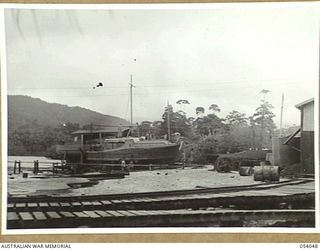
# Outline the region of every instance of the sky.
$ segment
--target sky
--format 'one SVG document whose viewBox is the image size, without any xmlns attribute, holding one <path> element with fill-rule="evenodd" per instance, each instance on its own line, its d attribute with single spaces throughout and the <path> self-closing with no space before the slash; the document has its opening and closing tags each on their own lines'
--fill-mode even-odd
<svg viewBox="0 0 320 250">
<path fill-rule="evenodd" d="M 314 97 L 319 80 L 319 25 L 318 11 L 313 5 L 277 4 L 233 4 L 228 5 L 211 5 L 210 9 L 174 8 L 142 9 L 80 10 L 48 9 L 6 9 L 5 13 L 8 91 L 9 95 L 26 95 L 39 98 L 45 101 L 83 107 L 105 114 L 117 116 L 130 120 L 129 93 L 130 74 L 133 78 L 133 122 L 161 120 L 167 102 L 173 105 L 175 111 L 182 109 L 190 116 L 196 117 L 195 111 L 196 107 L 204 107 L 207 114 L 211 112 L 208 108 L 212 104 L 217 104 L 221 110 L 218 116 L 225 117 L 232 109 L 252 116 L 263 97 L 260 93 L 262 89 L 271 90 L 265 97 L 274 107 L 276 125 L 279 126 L 282 93 L 284 93 L 284 110 L 283 123 L 285 127 L 300 124 L 300 112 L 294 105 Z M 181 106 L 175 103 L 182 98 L 188 100 L 190 105 Z M 103 82 L 103 87 L 95 87 L 99 82 Z"/>
</svg>

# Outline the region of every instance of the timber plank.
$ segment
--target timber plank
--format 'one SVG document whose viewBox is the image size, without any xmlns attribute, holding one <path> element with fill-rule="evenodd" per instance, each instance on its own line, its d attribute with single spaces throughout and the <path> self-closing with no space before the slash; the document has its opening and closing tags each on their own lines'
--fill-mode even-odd
<svg viewBox="0 0 320 250">
<path fill-rule="evenodd" d="M 20 212 L 19 214 L 22 220 L 25 221 L 29 221 L 34 220 L 32 216 L 33 215 L 28 212 Z"/>
<path fill-rule="evenodd" d="M 46 220 L 47 218 L 43 212 L 33 212 L 33 214 L 37 221 L 38 220 Z"/>
<path fill-rule="evenodd" d="M 125 203 L 132 203 L 132 200 L 128 199 L 123 199 L 122 201 Z"/>
<path fill-rule="evenodd" d="M 108 210 L 105 211 L 115 217 L 123 217 L 124 215 L 116 211 Z"/>
<path fill-rule="evenodd" d="M 151 214 L 146 213 L 145 210 L 130 210 L 130 212 L 135 214 L 139 216 L 148 216 Z"/>
<path fill-rule="evenodd" d="M 94 201 L 93 200 L 92 205 L 97 206 L 101 206 L 102 204 L 102 203 L 98 201 Z"/>
<path fill-rule="evenodd" d="M 91 206 L 92 204 L 92 202 L 86 201 L 82 201 L 82 203 L 81 201 L 82 205 L 87 206 Z"/>
<path fill-rule="evenodd" d="M 55 212 L 49 211 L 51 212 L 46 212 L 46 214 L 50 217 L 48 218 L 55 219 L 59 219 L 62 217 L 56 212 Z"/>
<path fill-rule="evenodd" d="M 54 208 L 60 207 L 59 203 L 55 202 L 50 202 L 49 205 Z"/>
<path fill-rule="evenodd" d="M 71 205 L 75 207 L 80 207 L 83 205 L 79 202 L 71 202 Z"/>
<path fill-rule="evenodd" d="M 27 203 L 27 206 L 30 208 L 37 208 L 38 207 L 38 203 Z"/>
<path fill-rule="evenodd" d="M 59 203 L 61 207 L 71 207 L 71 204 L 67 202 L 61 202 Z"/>
<path fill-rule="evenodd" d="M 60 211 L 62 212 L 58 212 L 64 217 L 69 218 L 73 218 L 76 216 L 70 212 L 64 211 Z"/>
<path fill-rule="evenodd" d="M 73 214 L 80 218 L 87 218 L 90 216 L 82 212 L 73 212 Z"/>
<path fill-rule="evenodd" d="M 135 216 L 135 215 L 129 212 L 130 211 L 122 210 L 118 210 L 116 211 L 128 217 Z"/>
<path fill-rule="evenodd" d="M 111 203 L 116 204 L 122 203 L 122 200 L 111 200 L 110 199 Z"/>
<path fill-rule="evenodd" d="M 10 221 L 18 221 L 19 219 L 18 214 L 15 212 L 8 212 L 7 215 L 7 220 Z"/>
<path fill-rule="evenodd" d="M 104 211 L 100 210 L 95 210 L 93 211 L 103 217 L 113 217 L 113 216 L 109 214 Z"/>
<path fill-rule="evenodd" d="M 108 200 L 104 200 L 100 202 L 102 202 L 102 204 L 107 205 L 111 205 L 113 203 Z"/>
<path fill-rule="evenodd" d="M 49 207 L 49 204 L 46 202 L 40 202 L 39 205 L 39 207 L 44 208 L 45 207 Z"/>
<path fill-rule="evenodd" d="M 12 203 L 8 203 L 7 206 L 7 208 L 14 208 L 14 204 Z"/>
<path fill-rule="evenodd" d="M 25 208 L 26 207 L 26 203 L 16 203 L 15 206 L 17 208 Z"/>
<path fill-rule="evenodd" d="M 100 218 L 101 216 L 97 214 L 93 211 L 83 211 L 83 213 L 84 213 L 91 217 L 92 218 Z"/>
</svg>

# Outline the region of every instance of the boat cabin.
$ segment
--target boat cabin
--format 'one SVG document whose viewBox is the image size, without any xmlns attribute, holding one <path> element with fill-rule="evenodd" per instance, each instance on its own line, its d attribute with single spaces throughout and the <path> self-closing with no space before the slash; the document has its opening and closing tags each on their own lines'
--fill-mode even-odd
<svg viewBox="0 0 320 250">
<path fill-rule="evenodd" d="M 100 145 L 104 144 L 105 140 L 110 139 L 117 138 L 126 137 L 131 135 L 131 131 L 130 128 L 125 128 L 121 127 L 117 128 L 111 127 L 113 128 L 109 128 L 101 130 L 79 130 L 72 133 L 72 135 L 74 139 L 74 143 L 84 145 L 89 145 L 100 144 Z"/>
</svg>

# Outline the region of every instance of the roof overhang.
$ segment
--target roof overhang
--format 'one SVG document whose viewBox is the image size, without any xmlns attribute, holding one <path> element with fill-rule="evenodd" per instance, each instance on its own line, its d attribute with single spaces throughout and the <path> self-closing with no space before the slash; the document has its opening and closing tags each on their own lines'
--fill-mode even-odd
<svg viewBox="0 0 320 250">
<path fill-rule="evenodd" d="M 108 134 L 106 133 L 115 134 L 120 132 L 124 132 L 130 129 L 128 128 L 124 128 L 120 129 L 111 129 L 95 130 L 78 130 L 74 132 L 72 132 L 73 135 L 90 134 Z"/>
<path fill-rule="evenodd" d="M 296 105 L 294 106 L 299 109 L 304 106 L 312 102 L 314 102 L 314 98 L 311 98 L 307 100 Z"/>
</svg>

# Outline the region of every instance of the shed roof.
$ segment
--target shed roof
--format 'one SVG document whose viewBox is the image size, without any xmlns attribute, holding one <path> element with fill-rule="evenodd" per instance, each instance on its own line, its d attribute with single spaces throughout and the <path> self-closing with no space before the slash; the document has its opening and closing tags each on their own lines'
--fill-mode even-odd
<svg viewBox="0 0 320 250">
<path fill-rule="evenodd" d="M 296 105 L 294 106 L 299 109 L 304 106 L 312 102 L 314 102 L 314 98 L 311 98 L 307 100 Z"/>
<path fill-rule="evenodd" d="M 112 133 L 114 134 L 120 132 L 120 128 L 110 127 L 112 128 L 108 128 L 97 130 L 78 130 L 72 133 L 73 135 L 84 134 L 91 134 L 108 133 Z M 129 128 L 122 128 L 121 131 L 122 132 L 129 130 Z"/>
<path fill-rule="evenodd" d="M 283 142 L 283 145 L 288 145 L 293 138 L 301 137 L 300 130 L 301 132 L 301 128 L 298 129 L 293 133 L 289 136 L 285 142 Z"/>
</svg>

